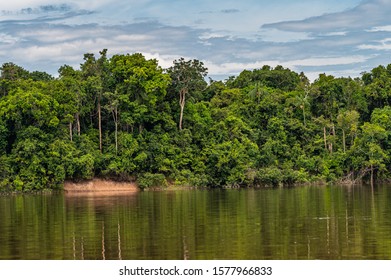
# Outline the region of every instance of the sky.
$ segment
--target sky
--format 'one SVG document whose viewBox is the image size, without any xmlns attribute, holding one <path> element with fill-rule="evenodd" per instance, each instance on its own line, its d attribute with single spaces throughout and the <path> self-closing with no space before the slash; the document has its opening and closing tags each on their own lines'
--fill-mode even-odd
<svg viewBox="0 0 391 280">
<path fill-rule="evenodd" d="M 208 69 L 209 75 L 213 80 L 223 80 L 236 75 L 245 69 L 251 70 L 265 65 L 274 66 L 281 65 L 297 72 L 303 71 L 312 81 L 322 73 L 339 77 L 356 77 L 379 65 L 388 65 L 391 61 L 391 0 L 302 0 L 240 0 L 97 0 L 93 1 L 75 0 L 12 0 L 0 4 L 0 63 L 13 62 L 31 71 L 45 71 L 55 76 L 60 66 L 67 64 L 79 69 L 84 53 L 93 53 L 98 56 L 101 49 L 108 49 L 108 55 L 142 53 L 147 59 L 156 58 L 162 68 L 170 67 L 173 61 L 180 58 L 201 60 Z"/>
</svg>

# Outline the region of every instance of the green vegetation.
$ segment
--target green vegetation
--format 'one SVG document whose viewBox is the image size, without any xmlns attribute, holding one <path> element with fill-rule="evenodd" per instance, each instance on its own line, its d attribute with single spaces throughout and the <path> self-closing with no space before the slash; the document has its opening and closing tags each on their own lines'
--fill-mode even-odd
<svg viewBox="0 0 391 280">
<path fill-rule="evenodd" d="M 154 59 L 149 60 L 140 54 L 107 56 L 107 50 L 102 50 L 97 58 L 94 54 L 86 54 L 79 70 L 67 65 L 60 67 L 58 79 L 42 72 L 30 72 L 12 63 L 2 64 L 0 80 L 0 191 L 27 191 L 61 187 L 64 180 L 85 180 L 96 176 L 121 180 L 137 180 L 143 188 L 161 185 L 216 187 L 276 186 L 316 181 L 356 183 L 365 180 L 369 182 L 389 179 L 391 175 L 391 64 L 386 67 L 380 66 L 358 78 L 337 78 L 323 74 L 311 84 L 305 76 L 279 66 L 272 68 L 267 66 L 251 71 L 247 70 L 225 81 L 205 81 L 207 69 L 201 61 L 179 59 L 168 69 L 162 69 Z"/>
</svg>

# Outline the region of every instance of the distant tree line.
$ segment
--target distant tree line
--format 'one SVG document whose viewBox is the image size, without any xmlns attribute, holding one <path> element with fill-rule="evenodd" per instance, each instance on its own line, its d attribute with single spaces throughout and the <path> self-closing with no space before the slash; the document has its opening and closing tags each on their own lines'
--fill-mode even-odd
<svg viewBox="0 0 391 280">
<path fill-rule="evenodd" d="M 85 54 L 79 70 L 67 65 L 59 68 L 58 79 L 39 71 L 30 72 L 12 62 L 1 65 L 0 86 L 0 189 L 7 191 L 27 191 L 48 188 L 60 188 L 65 180 L 83 180 L 95 177 L 135 181 L 143 188 L 173 184 L 181 186 L 218 187 L 279 186 L 310 182 L 335 182 L 352 184 L 364 181 L 371 182 L 391 179 L 391 65 L 378 67 L 358 78 L 336 78 L 322 73 L 312 84 L 303 73 L 296 73 L 281 66 L 242 71 L 238 76 L 222 81 L 206 80 L 207 69 L 201 61 L 180 59 L 174 61 L 170 68 L 163 70 L 155 59 L 147 59 L 141 54 L 119 54 L 108 58 L 106 49 L 100 52 L 98 57 L 90 53 Z"/>
</svg>

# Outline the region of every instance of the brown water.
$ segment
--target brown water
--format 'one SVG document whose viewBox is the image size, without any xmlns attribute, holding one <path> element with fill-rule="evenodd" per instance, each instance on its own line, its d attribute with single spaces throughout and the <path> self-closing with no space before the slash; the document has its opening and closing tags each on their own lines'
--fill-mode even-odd
<svg viewBox="0 0 391 280">
<path fill-rule="evenodd" d="M 391 259 L 391 186 L 367 187 L 352 187 L 331 186 L 327 187 L 298 187 L 289 189 L 236 190 L 144 192 L 126 196 L 90 197 L 67 196 L 63 194 L 6 196 L 0 197 L 0 259 L 187 259 L 382 259 Z"/>
</svg>

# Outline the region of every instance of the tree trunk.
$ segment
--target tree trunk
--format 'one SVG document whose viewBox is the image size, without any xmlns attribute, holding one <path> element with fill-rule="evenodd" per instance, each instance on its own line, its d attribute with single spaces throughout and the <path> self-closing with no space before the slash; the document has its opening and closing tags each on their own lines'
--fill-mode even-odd
<svg viewBox="0 0 391 280">
<path fill-rule="evenodd" d="M 78 136 L 82 135 L 81 134 L 80 117 L 80 108 L 82 107 L 81 102 L 80 91 L 77 91 L 78 101 L 78 107 L 77 105 L 78 110 L 75 116 L 76 117 L 76 121 Z"/>
<path fill-rule="evenodd" d="M 118 153 L 118 112 L 116 107 L 115 112 L 115 140 L 116 156 Z"/>
<path fill-rule="evenodd" d="M 180 107 L 180 115 L 179 126 L 179 130 L 182 130 L 183 114 L 184 110 L 184 106 L 182 104 Z"/>
<path fill-rule="evenodd" d="M 73 137 L 72 130 L 73 130 L 72 126 L 72 122 L 69 122 L 69 127 L 70 139 L 71 143 L 73 141 Z"/>
<path fill-rule="evenodd" d="M 179 130 L 182 130 L 183 115 L 185 103 L 186 91 L 185 89 L 182 89 L 180 93 L 180 102 L 179 100 L 180 106 L 180 115 L 179 126 Z"/>
<path fill-rule="evenodd" d="M 115 142 L 116 156 L 118 153 L 118 124 L 119 123 L 115 122 Z"/>
<path fill-rule="evenodd" d="M 80 114 L 78 113 L 76 113 L 76 118 L 77 126 L 78 136 L 82 135 L 81 134 L 80 119 Z"/>
<path fill-rule="evenodd" d="M 343 150 L 345 154 L 346 151 L 346 145 L 345 132 L 346 131 L 342 130 L 343 137 L 342 141 L 343 139 Z"/>
<path fill-rule="evenodd" d="M 329 146 L 330 154 L 334 153 L 333 152 L 333 142 L 334 141 L 330 141 Z M 333 136 L 334 138 L 335 136 L 335 128 L 333 124 L 331 133 Z M 333 138 L 331 139 L 333 140 Z"/>
<path fill-rule="evenodd" d="M 324 141 L 325 149 L 327 152 L 328 148 L 327 150 L 327 144 L 326 131 L 326 127 L 323 128 L 324 136 Z"/>
<path fill-rule="evenodd" d="M 98 96 L 98 121 L 99 137 L 99 149 L 101 153 L 102 151 L 102 135 L 101 118 L 101 111 L 100 96 Z"/>
<path fill-rule="evenodd" d="M 303 115 L 304 126 L 306 127 L 306 123 L 305 112 L 305 107 L 306 106 L 302 105 Z"/>
</svg>

